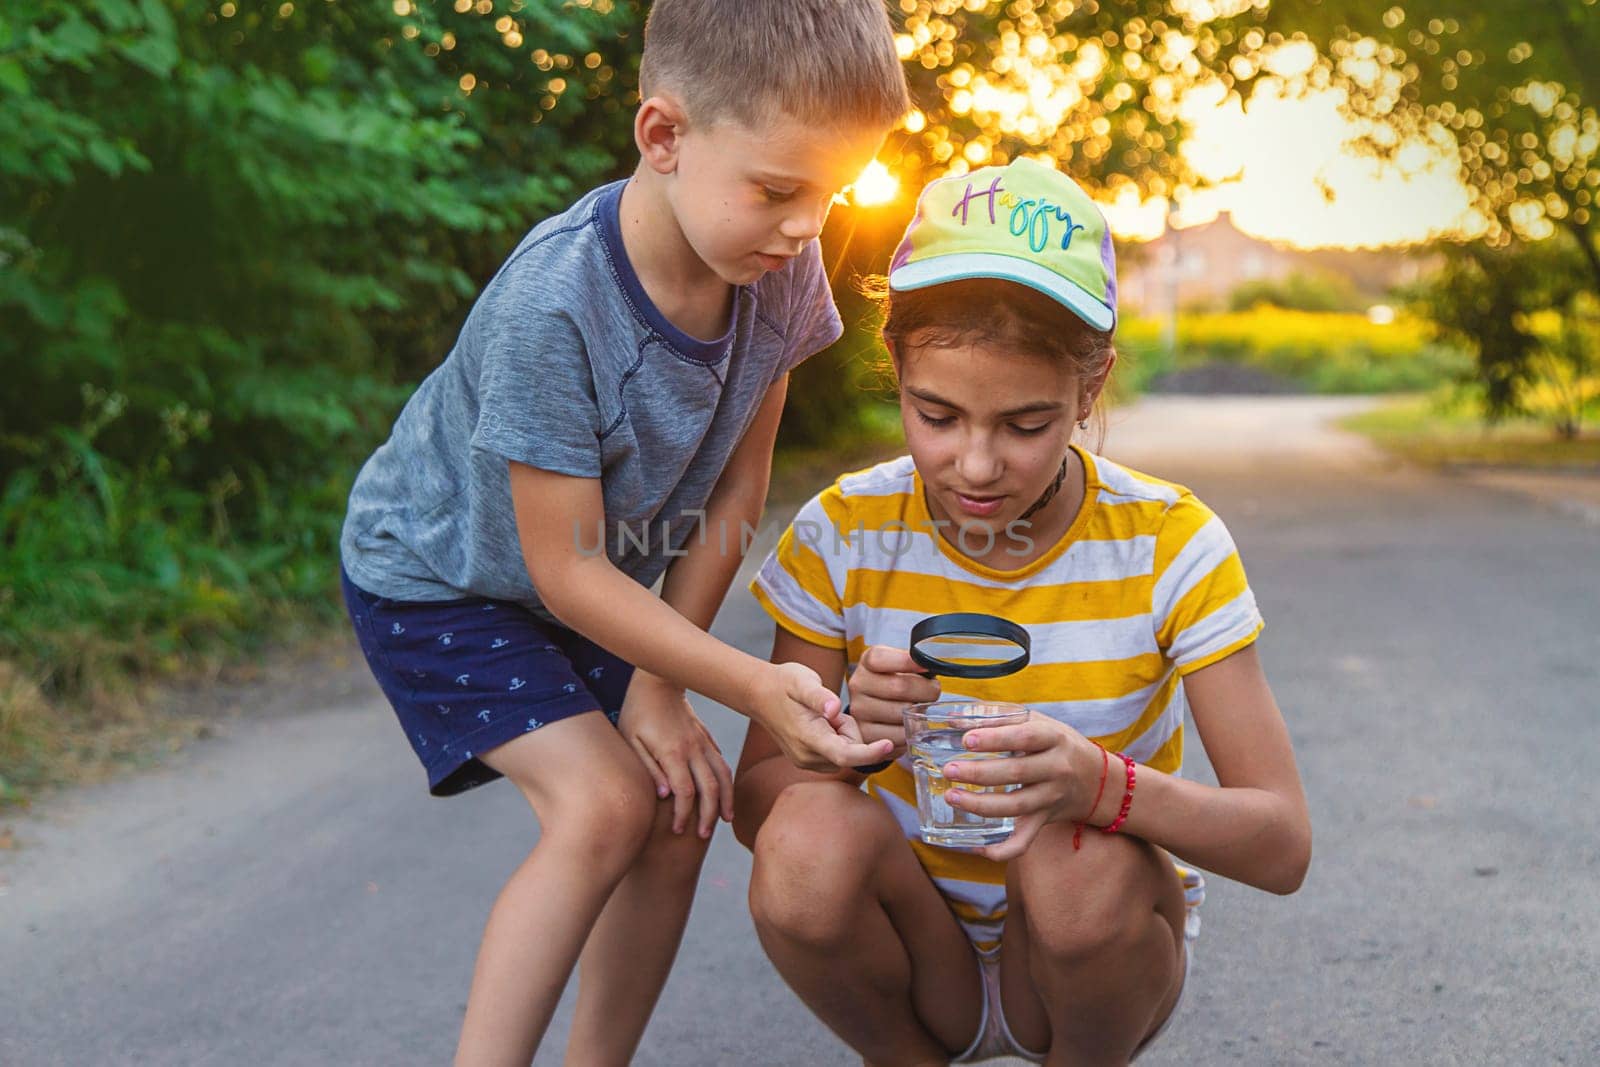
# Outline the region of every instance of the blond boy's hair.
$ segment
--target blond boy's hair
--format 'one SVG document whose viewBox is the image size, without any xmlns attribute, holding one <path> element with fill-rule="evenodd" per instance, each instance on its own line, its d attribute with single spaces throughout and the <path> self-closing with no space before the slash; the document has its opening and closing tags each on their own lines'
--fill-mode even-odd
<svg viewBox="0 0 1600 1067">
<path fill-rule="evenodd" d="M 883 0 L 655 0 L 647 19 L 640 72 L 641 94 L 644 98 L 665 91 L 680 99 L 691 121 L 710 124 L 731 118 L 751 127 L 781 116 L 806 120 L 825 126 L 845 124 L 890 127 L 910 109 L 909 95 Z"/>
</svg>

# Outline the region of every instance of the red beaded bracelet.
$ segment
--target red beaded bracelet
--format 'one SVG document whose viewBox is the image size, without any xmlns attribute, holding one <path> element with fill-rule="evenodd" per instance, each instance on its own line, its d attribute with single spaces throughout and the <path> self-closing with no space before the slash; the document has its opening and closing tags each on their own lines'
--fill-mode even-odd
<svg viewBox="0 0 1600 1067">
<path fill-rule="evenodd" d="M 1103 746 L 1097 742 L 1093 742 L 1102 753 L 1102 768 L 1095 798 L 1085 819 L 1075 823 L 1072 842 L 1075 852 L 1081 848 L 1081 836 L 1089 818 L 1093 816 L 1098 807 L 1103 796 L 1108 771 L 1109 755 Z"/>
<path fill-rule="evenodd" d="M 1109 825 L 1101 828 L 1101 832 L 1109 834 L 1118 832 L 1127 819 L 1132 804 L 1136 780 L 1136 764 L 1133 759 L 1120 752 L 1116 754 L 1125 764 L 1126 770 L 1126 790 L 1122 799 L 1118 815 Z"/>
</svg>

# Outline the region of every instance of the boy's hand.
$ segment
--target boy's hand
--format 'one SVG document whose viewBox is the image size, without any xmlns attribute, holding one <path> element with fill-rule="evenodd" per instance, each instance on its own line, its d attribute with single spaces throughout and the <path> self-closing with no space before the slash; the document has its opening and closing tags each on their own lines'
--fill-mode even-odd
<svg viewBox="0 0 1600 1067">
<path fill-rule="evenodd" d="M 719 816 L 727 822 L 733 819 L 732 773 L 714 740 L 690 707 L 685 691 L 643 671 L 635 671 L 626 693 L 617 728 L 642 761 L 654 781 L 658 798 L 673 797 L 673 833 L 682 833 L 693 816 L 696 798 L 699 802 L 698 836 L 708 839 Z"/>
<path fill-rule="evenodd" d="M 848 681 L 851 716 L 858 721 L 863 739 L 873 742 L 887 737 L 892 743 L 892 756 L 897 757 L 905 751 L 905 740 L 902 713 L 906 705 L 937 700 L 941 694 L 939 685 L 924 674 L 907 651 L 886 646 L 871 646 L 865 651 Z"/>
<path fill-rule="evenodd" d="M 770 664 L 751 681 L 750 717 L 762 725 L 788 759 L 803 770 L 830 772 L 887 759 L 893 743 L 886 739 L 864 744 L 860 729 L 851 716 L 843 715 L 839 697 L 822 685 L 818 673 L 798 662 Z"/>
<path fill-rule="evenodd" d="M 968 750 L 1012 753 L 1006 757 L 976 760 L 953 760 L 943 768 L 947 779 L 978 786 L 1021 785 L 1010 792 L 979 793 L 951 787 L 945 798 L 954 807 L 982 816 L 1015 817 L 1015 829 L 1007 840 L 974 851 L 992 860 L 1003 861 L 1022 855 L 1045 824 L 1052 821 L 1086 821 L 1098 826 L 1117 810 L 1123 791 L 1125 766 L 1115 757 L 1107 758 L 1097 746 L 1072 727 L 1034 712 L 1020 725 L 979 728 L 967 731 L 963 740 Z M 1094 803 L 1103 765 L 1107 775 L 1098 806 Z M 1105 816 L 1103 820 L 1094 818 L 1097 812 Z"/>
</svg>

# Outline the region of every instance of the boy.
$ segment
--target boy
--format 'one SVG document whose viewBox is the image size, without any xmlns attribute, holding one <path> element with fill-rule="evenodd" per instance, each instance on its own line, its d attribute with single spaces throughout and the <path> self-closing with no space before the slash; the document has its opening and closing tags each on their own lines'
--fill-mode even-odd
<svg viewBox="0 0 1600 1067">
<path fill-rule="evenodd" d="M 841 334 L 816 241 L 834 194 L 867 164 L 909 101 L 882 0 L 658 0 L 647 25 L 635 135 L 641 158 L 632 179 L 596 190 L 529 233 L 479 297 L 450 356 L 420 387 L 354 485 L 341 545 L 346 601 L 367 658 L 428 773 L 431 792 L 447 796 L 504 775 L 526 796 L 541 826 L 540 841 L 500 893 L 483 935 L 457 1054 L 457 1063 L 528 1063 L 580 952 L 582 978 L 566 1062 L 626 1064 L 635 1049 L 674 956 L 714 820 L 731 818 L 730 771 L 685 699 L 691 687 L 760 721 L 797 764 L 822 770 L 882 759 L 890 743 L 865 745 L 813 671 L 768 663 L 726 646 L 705 633 L 739 564 L 739 529 L 760 517 L 789 369 Z M 698 799 L 699 837 L 680 833 Z"/>
</svg>

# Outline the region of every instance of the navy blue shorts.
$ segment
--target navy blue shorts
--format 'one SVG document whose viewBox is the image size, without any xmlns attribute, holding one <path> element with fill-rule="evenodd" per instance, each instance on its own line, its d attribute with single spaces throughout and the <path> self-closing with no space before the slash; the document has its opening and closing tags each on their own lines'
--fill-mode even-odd
<svg viewBox="0 0 1600 1067">
<path fill-rule="evenodd" d="M 475 598 L 437 602 L 400 601 L 373 595 L 357 586 L 341 571 L 345 602 L 366 660 L 428 774 L 430 792 L 438 797 L 456 794 L 501 776 L 476 757 L 539 727 L 579 714 L 601 710 L 615 723 L 634 668 L 572 630 L 545 622 L 516 603 Z"/>
</svg>

